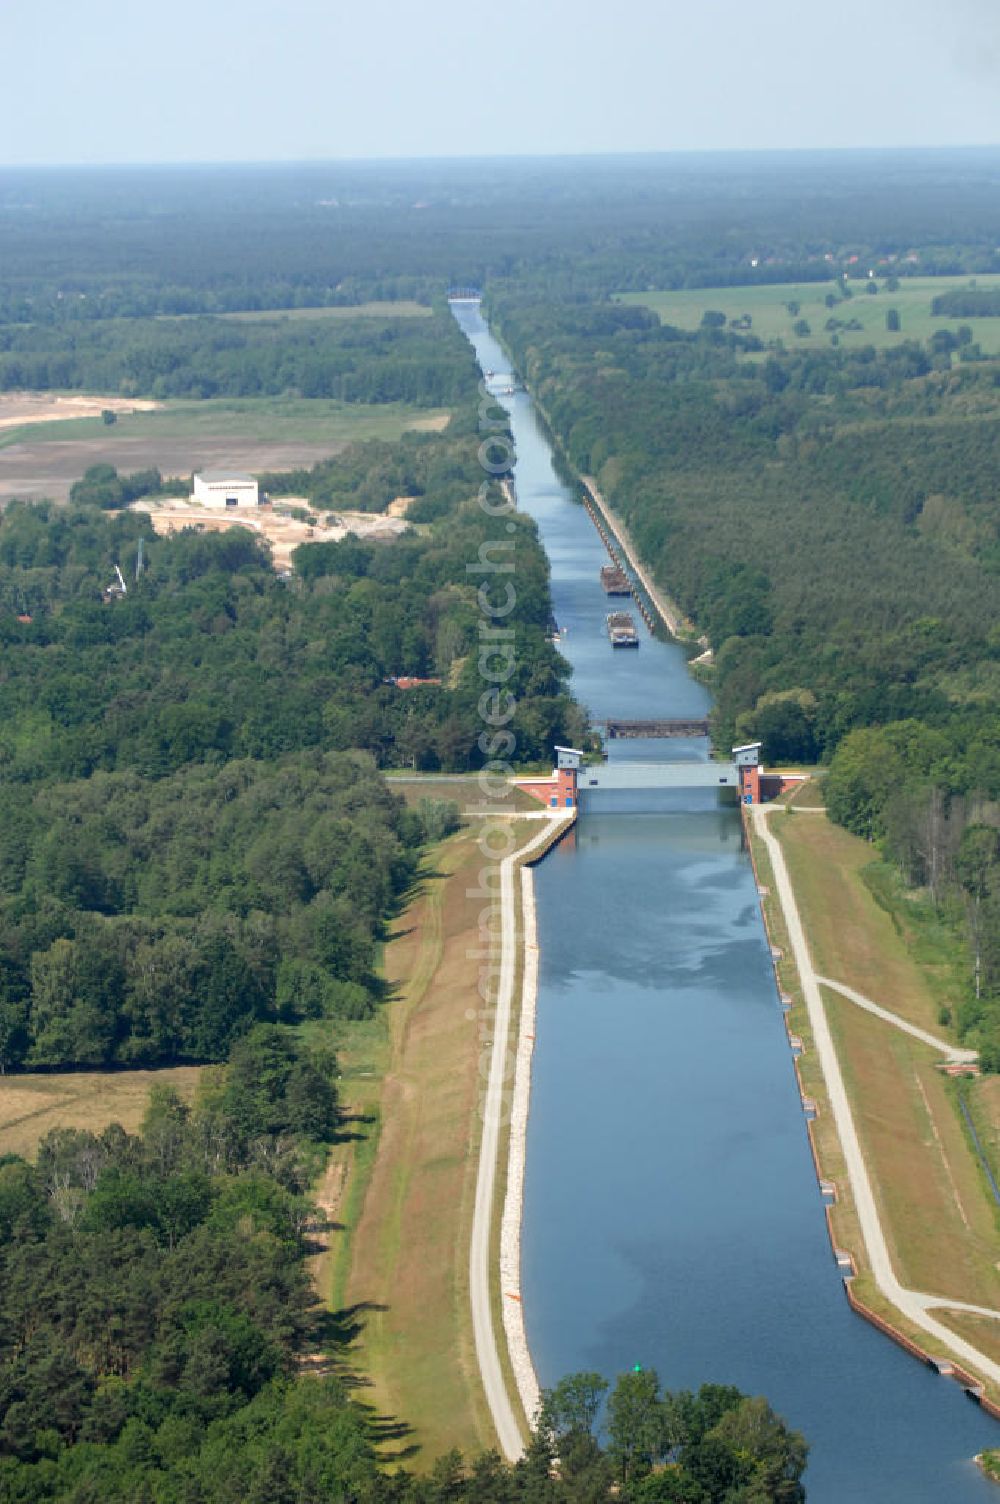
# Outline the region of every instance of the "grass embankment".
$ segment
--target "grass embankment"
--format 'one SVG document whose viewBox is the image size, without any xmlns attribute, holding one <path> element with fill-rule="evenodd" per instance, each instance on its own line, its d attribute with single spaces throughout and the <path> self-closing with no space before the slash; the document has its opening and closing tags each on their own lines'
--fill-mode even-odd
<svg viewBox="0 0 1000 1504">
<path fill-rule="evenodd" d="M 356 404 L 316 398 L 267 397 L 206 399 L 198 401 L 170 401 L 152 411 L 121 414 L 113 425 L 105 425 L 100 418 L 68 418 L 13 427 L 0 432 L 0 448 L 92 439 L 103 453 L 98 457 L 114 464 L 116 446 L 130 452 L 129 440 L 144 440 L 154 446 L 159 441 L 218 440 L 223 452 L 226 444 L 248 440 L 261 444 L 328 445 L 331 453 L 349 443 L 371 439 L 397 440 L 404 432 L 414 429 L 436 430 L 446 426 L 449 414 L 446 410 L 421 408 L 404 403 Z"/>
<path fill-rule="evenodd" d="M 619 302 L 644 305 L 654 310 L 663 324 L 690 331 L 698 329 L 707 310 L 722 312 L 728 320 L 750 315 L 752 322 L 750 332 L 765 342 L 781 339 L 788 348 L 829 347 L 833 332 L 837 334 L 841 347 L 849 350 L 866 345 L 887 349 L 908 339 L 924 342 L 941 329 L 955 333 L 961 325 L 969 326 L 985 354 L 1000 354 L 1000 318 L 937 317 L 931 314 L 932 298 L 949 291 L 968 288 L 971 280 L 966 276 L 901 278 L 896 292 L 885 290 L 885 270 L 874 279 L 880 290 L 877 295 L 866 294 L 864 282 L 851 280 L 852 297 L 828 309 L 824 299 L 834 291 L 834 281 L 618 294 Z M 984 290 L 1000 288 L 1000 275 L 983 275 L 974 279 L 977 288 Z M 900 332 L 890 332 L 886 326 L 886 313 L 892 307 L 900 313 Z M 829 330 L 824 326 L 831 318 L 843 324 L 856 320 L 862 328 Z M 796 335 L 794 325 L 802 319 L 809 325 L 809 335 Z M 788 304 L 798 304 L 798 312 L 790 312 Z"/>
<path fill-rule="evenodd" d="M 112 1122 L 118 1122 L 129 1132 L 137 1131 L 146 1110 L 151 1085 L 160 1084 L 173 1087 L 188 1101 L 193 1099 L 202 1067 L 178 1067 L 169 1069 L 110 1072 L 71 1072 L 0 1077 L 0 1154 L 12 1153 L 33 1159 L 40 1139 L 53 1128 L 87 1129 L 98 1134 Z"/>
<path fill-rule="evenodd" d="M 779 797 L 779 802 L 786 806 L 814 809 L 825 806 L 825 799 L 823 787 L 823 774 L 814 774 L 801 783 L 793 786 Z"/>
<path fill-rule="evenodd" d="M 537 799 L 520 789 L 511 788 L 502 800 L 488 798 L 476 775 L 423 775 L 388 770 L 385 775 L 391 789 L 409 804 L 414 805 L 425 799 L 457 802 L 461 812 L 471 818 L 479 819 L 484 805 L 505 815 L 519 813 L 540 813 L 543 807 Z"/>
<path fill-rule="evenodd" d="M 934 1051 L 825 988 L 824 1001 L 892 1257 L 901 1280 L 915 1288 L 1000 1309 L 1000 1277 L 996 1265 L 998 1212 L 957 1110 L 956 1087 L 936 1069 Z M 950 941 L 928 908 L 911 902 L 874 858 L 871 846 L 830 824 L 822 815 L 771 814 L 771 829 L 781 842 L 816 968 L 945 1040 L 956 1036 L 940 1019 L 941 1006 L 953 998 L 957 987 Z M 935 1351 L 934 1339 L 911 1327 L 880 1296 L 866 1270 L 864 1247 L 837 1137 L 777 901 L 771 895 L 764 901 L 775 944 L 783 951 L 778 967 L 782 987 L 792 996 L 791 1029 L 803 1038 L 806 1049 L 798 1064 L 804 1091 L 820 1104 L 812 1135 L 823 1176 L 837 1182 L 839 1199 L 830 1216 L 835 1242 L 853 1254 L 860 1272 L 854 1288 L 861 1299 L 928 1350 Z M 1000 1356 L 1000 1325 L 939 1312 L 934 1313 L 993 1356 Z M 982 1079 L 964 1087 L 988 1140 L 998 1100 L 993 1081 Z M 766 852 L 754 841 L 762 884 L 772 883 Z"/>
<path fill-rule="evenodd" d="M 473 822 L 438 848 L 430 871 L 385 950 L 385 976 L 397 992 L 362 1050 L 349 1029 L 341 1046 L 342 1096 L 363 1135 L 334 1151 L 348 1159 L 347 1187 L 338 1218 L 345 1228 L 331 1257 L 332 1304 L 358 1330 L 350 1361 L 368 1385 L 364 1397 L 385 1419 L 404 1418 L 410 1429 L 405 1451 L 419 1465 L 455 1445 L 472 1452 L 496 1444 L 478 1373 L 469 1311 L 468 1260 L 479 1142 L 480 1054 L 479 952 L 487 948 L 479 929 L 488 901 L 469 892 L 478 888 L 485 861 L 477 843 L 481 824 Z M 520 845 L 538 826 L 514 821 L 511 829 Z M 413 795 L 430 792 L 414 779 Z"/>
</svg>

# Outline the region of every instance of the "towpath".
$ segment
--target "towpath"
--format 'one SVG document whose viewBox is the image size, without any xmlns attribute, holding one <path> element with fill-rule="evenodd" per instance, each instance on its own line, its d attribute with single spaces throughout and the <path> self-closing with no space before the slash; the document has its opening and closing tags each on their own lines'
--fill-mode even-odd
<svg viewBox="0 0 1000 1504">
<path fill-rule="evenodd" d="M 491 1238 L 500 1134 L 507 1117 L 506 1105 L 514 1083 L 509 1079 L 510 1027 L 518 951 L 517 914 L 515 875 L 519 864 L 541 850 L 553 837 L 553 830 L 573 821 L 564 814 L 548 816 L 542 830 L 500 862 L 501 938 L 498 985 L 489 1073 L 482 1109 L 483 1124 L 470 1249 L 470 1293 L 476 1354 L 486 1395 L 501 1450 L 512 1461 L 524 1452 L 524 1440 L 501 1366 L 491 1302 Z"/>
<path fill-rule="evenodd" d="M 822 980 L 814 970 L 781 845 L 769 829 L 767 817 L 773 806 L 754 807 L 755 827 L 767 850 L 805 1000 L 816 1049 L 826 1084 L 830 1106 L 843 1152 L 871 1271 L 878 1289 L 910 1322 L 932 1335 L 956 1357 L 996 1385 L 1000 1385 L 1000 1364 L 931 1316 L 932 1309 L 967 1311 L 1000 1320 L 1000 1312 L 984 1307 L 972 1307 L 949 1298 L 908 1289 L 896 1278 L 889 1251 L 820 991 Z"/>
</svg>

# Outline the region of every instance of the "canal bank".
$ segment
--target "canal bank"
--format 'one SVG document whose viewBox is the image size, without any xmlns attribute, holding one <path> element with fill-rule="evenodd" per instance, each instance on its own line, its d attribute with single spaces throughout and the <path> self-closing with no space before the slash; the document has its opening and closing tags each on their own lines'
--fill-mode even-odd
<svg viewBox="0 0 1000 1504">
<path fill-rule="evenodd" d="M 995 1496 L 970 1459 L 998 1435 L 988 1417 L 850 1313 L 827 1241 L 822 1208 L 738 812 L 677 802 L 657 812 L 618 806 L 580 821 L 572 845 L 561 845 L 537 870 L 539 988 L 521 1251 L 523 1320 L 542 1385 L 573 1369 L 598 1368 L 610 1377 L 638 1362 L 655 1367 L 670 1388 L 719 1380 L 765 1395 L 813 1444 L 807 1480 L 811 1504 L 873 1499 L 910 1504 L 984 1500 Z M 607 557 L 583 509 L 556 473 L 545 435 L 526 393 L 502 400 L 515 430 L 518 504 L 536 519 L 551 563 L 553 600 L 578 694 L 594 716 L 704 716 L 709 699 L 687 673 L 683 650 L 643 634 L 639 653 L 615 656 L 607 645 L 599 570 Z M 707 757 L 703 742 L 613 745 L 611 757 Z M 474 309 L 458 314 L 484 369 L 500 369 L 504 358 Z"/>
<path fill-rule="evenodd" d="M 534 939 L 534 910 L 530 906 L 532 951 L 524 944 L 529 937 L 523 923 L 525 880 L 531 868 L 557 844 L 575 820 L 575 811 L 546 818 L 545 827 L 501 860 L 499 868 L 500 939 L 495 1004 L 485 1086 L 479 1107 L 482 1124 L 469 1255 L 469 1286 L 475 1351 L 483 1386 L 502 1452 L 512 1461 L 522 1454 L 524 1443 L 523 1419 L 532 1424 L 537 1415 L 539 1388 L 520 1311 L 520 1237 L 530 1061 L 519 1072 L 516 1065 L 523 1052 L 525 1008 L 534 1019 L 537 944 Z M 493 1278 L 498 1175 L 505 1179 L 499 1237 L 499 1264 L 504 1276 L 500 1291 L 504 1352 L 500 1347 L 495 1319 Z M 510 1393 L 505 1359 L 509 1362 L 517 1398 Z M 519 1016 L 519 1038 L 512 1049 L 512 1029 Z M 506 1140 L 506 1158 L 500 1164 Z M 516 1302 L 517 1312 L 507 1310 Z"/>
<path fill-rule="evenodd" d="M 1000 1364 L 934 1318 L 933 1311 L 974 1309 L 959 1300 L 909 1288 L 897 1277 L 876 1199 L 866 1156 L 862 1149 L 837 1049 L 834 1044 L 821 993 L 821 985 L 833 985 L 815 971 L 781 845 L 769 826 L 772 818 L 782 818 L 784 811 L 773 806 L 753 809 L 755 832 L 767 850 L 800 987 L 804 995 L 812 1040 L 820 1061 L 825 1090 L 845 1164 L 846 1178 L 855 1204 L 866 1261 L 878 1290 L 906 1322 L 930 1336 L 953 1361 L 936 1361 L 933 1366 L 954 1377 L 970 1392 L 985 1378 L 994 1386 L 1000 1385 Z M 854 1292 L 849 1279 L 846 1292 L 853 1307 L 906 1350 L 926 1364 L 932 1361 L 927 1351 L 899 1330 L 899 1326 L 874 1313 Z M 996 1419 L 1000 1412 L 988 1399 L 984 1405 Z M 974 1374 L 961 1370 L 954 1358 L 972 1366 Z M 897 1018 L 896 1026 L 913 1032 L 914 1026 Z M 824 1184 L 822 1169 L 814 1148 L 818 1179 Z M 944 1056 L 950 1048 L 941 1041 L 941 1052 Z M 984 1308 L 976 1307 L 976 1314 L 986 1314 Z"/>
</svg>

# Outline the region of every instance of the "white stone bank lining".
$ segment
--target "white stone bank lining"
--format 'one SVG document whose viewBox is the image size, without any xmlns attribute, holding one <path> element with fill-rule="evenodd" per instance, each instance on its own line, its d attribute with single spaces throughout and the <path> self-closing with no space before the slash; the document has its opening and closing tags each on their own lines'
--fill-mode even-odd
<svg viewBox="0 0 1000 1504">
<path fill-rule="evenodd" d="M 500 1288 L 505 1336 L 519 1398 L 529 1425 L 534 1426 L 540 1407 L 540 1389 L 527 1341 L 520 1283 L 521 1239 L 526 1148 L 537 997 L 539 953 L 538 949 L 533 867 L 521 867 L 521 896 L 523 975 L 510 1122 L 506 1190 L 500 1230 Z"/>
<path fill-rule="evenodd" d="M 494 1194 L 500 1157 L 501 1128 L 509 1125 L 513 1109 L 510 1061 L 518 1052 L 511 1045 L 511 1021 L 514 1010 L 518 952 L 518 864 L 539 859 L 573 822 L 576 811 L 553 812 L 540 832 L 500 862 L 501 952 L 493 1035 L 485 1094 L 481 1103 L 482 1131 L 470 1243 L 469 1284 L 474 1343 L 486 1397 L 503 1455 L 514 1461 L 524 1453 L 523 1423 L 515 1413 L 515 1405 L 500 1360 L 491 1299 L 498 1270 L 493 1260 Z M 522 1073 L 521 1125 L 515 1137 L 515 1177 L 523 1188 L 525 1130 L 527 1119 L 527 1077 Z M 532 1371 L 522 1328 L 521 1344 L 515 1366 L 520 1374 Z M 521 1193 L 509 1201 L 519 1209 L 514 1217 L 515 1269 L 519 1262 L 518 1245 Z M 531 1019 L 533 1019 L 537 964 L 528 963 Z M 537 1405 L 529 1390 L 526 1400 L 519 1381 L 518 1393 L 533 1419 Z M 509 1298 L 501 1288 L 501 1303 L 506 1306 Z M 522 1024 L 522 1032 L 529 1036 L 532 1028 Z M 534 943 L 533 903 L 530 924 Z M 519 1288 L 509 1294 L 520 1297 Z"/>
</svg>

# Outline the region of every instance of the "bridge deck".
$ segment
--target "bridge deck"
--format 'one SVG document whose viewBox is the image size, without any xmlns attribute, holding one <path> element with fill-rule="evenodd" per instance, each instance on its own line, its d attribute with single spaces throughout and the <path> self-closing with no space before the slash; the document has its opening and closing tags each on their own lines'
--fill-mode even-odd
<svg viewBox="0 0 1000 1504">
<path fill-rule="evenodd" d="M 709 723 L 707 718 L 622 719 L 609 717 L 603 724 L 607 739 L 672 738 L 703 737 L 709 735 Z"/>
<path fill-rule="evenodd" d="M 727 788 L 739 789 L 739 773 L 735 763 L 711 762 L 688 762 L 654 763 L 622 762 L 581 766 L 578 775 L 578 792 L 582 794 L 611 790 L 625 790 L 636 791 L 662 789 L 670 790 Z"/>
</svg>

